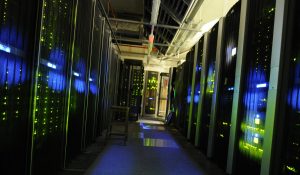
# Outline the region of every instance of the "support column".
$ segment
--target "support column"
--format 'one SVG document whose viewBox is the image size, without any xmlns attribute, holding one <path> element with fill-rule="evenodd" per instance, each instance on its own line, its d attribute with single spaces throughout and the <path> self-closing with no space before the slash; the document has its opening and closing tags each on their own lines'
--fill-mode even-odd
<svg viewBox="0 0 300 175">
<path fill-rule="evenodd" d="M 193 124 L 192 119 L 194 103 L 194 99 L 193 96 L 194 98 L 195 85 L 196 69 L 197 60 L 198 56 L 198 42 L 195 46 L 194 54 L 193 71 L 192 76 L 192 80 L 191 99 L 189 107 L 189 114 L 188 127 L 187 138 L 189 141 L 191 136 L 191 132 L 192 124 Z"/>
<path fill-rule="evenodd" d="M 227 162 L 227 167 L 226 171 L 228 174 L 232 174 L 233 172 L 237 146 L 237 139 L 238 121 L 238 117 L 241 111 L 242 93 L 241 93 L 243 73 L 243 68 L 245 65 L 245 51 L 247 46 L 246 45 L 247 41 L 246 40 L 247 30 L 249 11 L 249 2 L 252 0 L 241 0 L 241 13 L 240 18 L 239 37 L 238 42 L 237 61 L 236 65 L 235 82 L 234 91 L 233 102 L 231 120 L 231 126 L 230 131 L 229 144 Z"/>
<path fill-rule="evenodd" d="M 205 92 L 206 86 L 205 88 L 207 78 L 206 73 L 207 75 L 207 66 L 209 47 L 209 42 L 210 34 L 208 31 L 204 36 L 203 54 L 202 63 L 202 68 L 200 84 L 201 89 L 200 92 L 200 100 L 198 104 L 197 115 L 196 129 L 195 138 L 195 146 L 199 146 L 199 140 L 201 123 L 202 111 L 203 111 L 204 99 Z"/>
<path fill-rule="evenodd" d="M 278 115 L 278 109 L 280 108 L 279 104 L 280 98 L 279 99 L 280 93 L 280 83 L 282 79 L 281 75 L 283 70 L 283 66 L 281 64 L 285 58 L 284 57 L 285 37 L 288 11 L 287 13 L 287 1 L 281 0 L 276 0 L 276 6 L 274 26 L 273 43 L 272 48 L 271 67 L 269 87 L 268 94 L 268 98 L 266 116 L 265 131 L 264 138 L 263 153 L 261 165 L 261 175 L 266 175 L 273 174 L 272 171 L 273 168 L 271 163 L 273 154 L 272 156 L 274 145 L 274 141 L 275 122 Z"/>
<path fill-rule="evenodd" d="M 217 44 L 216 57 L 215 77 L 214 83 L 215 81 L 214 91 L 212 99 L 211 115 L 210 122 L 209 134 L 208 138 L 208 142 L 207 157 L 212 159 L 214 147 L 215 129 L 217 113 L 218 108 L 219 104 L 219 97 L 220 87 L 222 82 L 220 82 L 222 70 L 222 62 L 224 43 L 224 18 L 219 19 L 218 32 Z"/>
</svg>

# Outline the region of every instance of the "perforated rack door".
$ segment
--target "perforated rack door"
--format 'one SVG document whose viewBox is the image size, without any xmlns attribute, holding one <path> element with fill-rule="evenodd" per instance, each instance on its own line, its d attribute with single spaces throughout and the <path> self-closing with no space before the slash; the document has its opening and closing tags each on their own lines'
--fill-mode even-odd
<svg viewBox="0 0 300 175">
<path fill-rule="evenodd" d="M 214 91 L 215 70 L 216 54 L 217 47 L 218 27 L 218 22 L 211 30 L 209 36 L 208 48 L 207 53 L 207 58 L 206 56 L 207 61 L 205 66 L 207 66 L 205 74 L 206 75 L 203 96 L 202 95 L 203 101 L 203 107 L 201 116 L 200 121 L 201 126 L 200 127 L 200 132 L 199 139 L 200 143 L 199 145 L 202 152 L 206 154 L 207 150 L 208 142 L 208 138 L 210 122 L 211 112 L 212 98 Z"/>
<path fill-rule="evenodd" d="M 33 117 L 33 131 L 32 174 L 44 174 L 46 168 L 48 173 L 52 173 L 56 171 L 62 166 L 65 143 L 65 138 L 67 107 L 68 80 L 68 76 L 71 58 L 72 39 L 71 34 L 74 27 L 74 10 L 75 6 L 74 1 L 65 0 L 55 1 L 46 0 L 41 2 L 43 10 L 41 15 L 42 21 L 40 41 L 40 53 L 38 59 L 35 87 Z"/>
<path fill-rule="evenodd" d="M 274 22 L 275 6 L 275 0 L 267 0 L 265 1 L 255 0 L 250 2 L 250 8 L 247 41 L 247 45 L 245 57 L 246 63 L 243 82 L 244 87 L 242 93 L 243 93 L 242 104 L 242 111 L 239 117 L 240 123 L 238 137 L 239 138 L 238 145 L 238 158 L 237 160 L 238 174 L 245 173 L 244 169 L 247 169 L 247 174 L 260 174 L 260 164 L 263 152 L 264 131 L 266 116 L 266 108 L 268 92 L 268 86 L 270 75 L 270 67 L 272 44 Z"/>
<path fill-rule="evenodd" d="M 214 154 L 214 159 L 225 171 L 227 159 L 227 153 L 229 141 L 230 127 L 233 98 L 235 78 L 237 55 L 238 39 L 239 31 L 240 15 L 241 5 L 239 1 L 228 13 L 225 18 L 224 41 L 224 47 L 222 50 L 221 77 L 220 81 L 221 84 L 219 96 L 216 98 L 219 98 L 219 106 L 217 110 L 216 124 L 216 128 Z"/>
<path fill-rule="evenodd" d="M 85 141 L 86 121 L 87 117 L 86 113 L 88 96 L 89 89 L 90 69 L 90 65 L 91 43 L 92 39 L 91 38 L 93 30 L 92 31 L 94 12 L 94 4 L 91 0 L 86 1 L 78 1 L 76 30 L 74 50 L 73 51 L 74 56 L 73 60 L 71 76 L 72 76 L 70 96 L 70 103 L 68 131 L 67 158 L 66 157 L 67 163 L 78 154 L 85 149 Z"/>
<path fill-rule="evenodd" d="M 0 141 L 0 174 L 23 174 L 28 171 L 30 154 L 30 149 L 28 149 L 30 142 L 29 132 L 30 132 L 29 122 L 31 119 L 29 114 L 31 87 L 31 80 L 33 56 L 34 36 L 37 10 L 37 2 L 33 0 L 2 0 L 0 3 Z"/>
<path fill-rule="evenodd" d="M 282 118 L 284 122 L 283 132 L 279 134 L 282 135 L 283 139 L 278 141 L 282 144 L 281 162 L 280 171 L 284 175 L 291 174 L 300 174 L 300 118 L 299 114 L 300 106 L 300 80 L 299 82 L 300 74 L 300 51 L 299 32 L 300 28 L 299 21 L 299 12 L 300 4 L 298 0 L 289 1 L 288 9 L 289 15 L 286 35 L 287 35 L 286 54 L 283 58 L 285 63 L 288 65 L 288 71 L 284 71 L 284 77 L 287 77 L 287 81 L 283 80 L 285 82 L 281 84 L 286 88 L 286 97 L 282 101 L 285 105 L 285 110 Z"/>
</svg>

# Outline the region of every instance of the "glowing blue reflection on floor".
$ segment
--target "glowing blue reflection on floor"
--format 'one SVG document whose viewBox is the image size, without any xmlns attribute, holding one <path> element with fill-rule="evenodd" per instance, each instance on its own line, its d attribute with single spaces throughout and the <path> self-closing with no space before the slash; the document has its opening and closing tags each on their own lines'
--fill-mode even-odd
<svg viewBox="0 0 300 175">
<path fill-rule="evenodd" d="M 179 147 L 176 142 L 175 142 L 171 140 L 161 139 L 145 138 L 143 140 L 143 146 L 150 147 L 162 147 L 175 148 L 179 148 Z"/>
<path fill-rule="evenodd" d="M 161 130 L 162 131 L 166 129 L 162 126 L 149 125 L 147 124 L 141 123 L 139 124 L 142 129 L 147 130 Z"/>
</svg>

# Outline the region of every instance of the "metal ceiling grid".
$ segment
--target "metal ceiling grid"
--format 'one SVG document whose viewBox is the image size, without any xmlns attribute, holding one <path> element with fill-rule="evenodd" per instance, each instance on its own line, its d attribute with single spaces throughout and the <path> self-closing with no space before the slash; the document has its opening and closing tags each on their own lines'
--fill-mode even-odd
<svg viewBox="0 0 300 175">
<path fill-rule="evenodd" d="M 162 24 L 171 26 L 175 26 L 179 27 L 189 6 L 191 2 L 191 0 L 161 0 L 161 4 L 158 19 L 158 24 Z M 155 28 L 154 34 L 155 36 L 155 42 L 160 43 L 167 44 L 164 46 L 156 46 L 160 51 L 160 52 L 165 54 L 168 48 L 168 46 L 171 42 L 175 35 L 177 31 L 176 29 L 162 28 Z M 145 8 L 144 17 L 144 21 L 150 21 L 151 17 L 152 0 L 145 0 L 144 2 Z M 145 37 L 148 37 L 151 31 L 151 27 L 149 26 L 145 26 L 145 32 L 144 30 Z"/>
</svg>

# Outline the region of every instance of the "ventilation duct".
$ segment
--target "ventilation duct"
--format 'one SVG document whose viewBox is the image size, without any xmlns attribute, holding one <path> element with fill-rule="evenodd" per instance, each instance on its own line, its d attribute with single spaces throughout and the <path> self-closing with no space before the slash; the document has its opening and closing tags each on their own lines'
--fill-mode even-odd
<svg viewBox="0 0 300 175">
<path fill-rule="evenodd" d="M 154 31 L 154 27 L 157 23 L 158 16 L 159 14 L 159 10 L 161 1 L 159 0 L 153 0 L 152 7 L 151 20 L 150 24 L 152 25 L 151 34 L 149 36 L 148 54 L 149 56 L 151 52 L 153 47 L 154 37 L 153 33 Z"/>
</svg>

